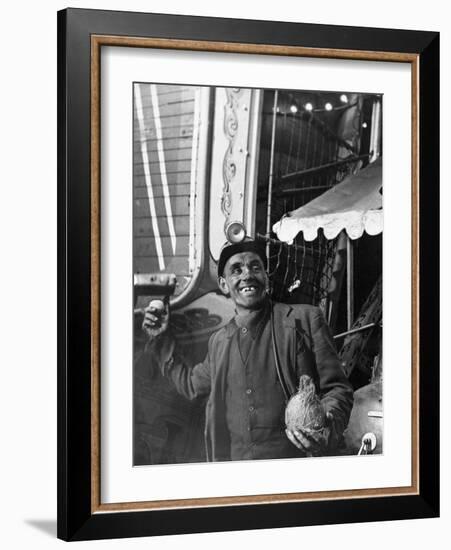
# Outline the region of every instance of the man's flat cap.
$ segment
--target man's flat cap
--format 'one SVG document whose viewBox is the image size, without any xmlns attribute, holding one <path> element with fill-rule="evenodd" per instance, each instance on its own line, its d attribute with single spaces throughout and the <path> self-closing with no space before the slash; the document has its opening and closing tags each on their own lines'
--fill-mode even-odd
<svg viewBox="0 0 451 550">
<path fill-rule="evenodd" d="M 222 247 L 218 263 L 218 277 L 223 275 L 224 268 L 229 258 L 238 253 L 247 252 L 253 252 L 259 255 L 266 270 L 267 266 L 266 252 L 264 244 L 260 241 L 257 241 L 247 236 L 244 240 L 238 243 L 230 243 L 228 242 Z"/>
</svg>

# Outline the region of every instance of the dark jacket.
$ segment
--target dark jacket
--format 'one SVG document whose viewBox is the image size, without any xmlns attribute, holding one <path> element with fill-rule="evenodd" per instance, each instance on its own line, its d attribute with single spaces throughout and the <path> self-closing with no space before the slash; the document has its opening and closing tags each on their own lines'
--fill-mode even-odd
<svg viewBox="0 0 451 550">
<path fill-rule="evenodd" d="M 292 395 L 296 391 L 299 378 L 303 373 L 311 376 L 315 383 L 325 411 L 333 414 L 336 432 L 341 434 L 347 425 L 353 402 L 353 393 L 352 388 L 343 371 L 333 343 L 329 328 L 319 308 L 307 305 L 290 305 L 275 303 L 273 307 L 273 315 L 277 352 L 283 376 Z M 205 438 L 207 457 L 209 461 L 219 461 L 230 460 L 230 441 L 226 423 L 225 408 L 225 390 L 231 338 L 234 333 L 233 320 L 230 323 L 212 335 L 208 345 L 208 353 L 205 361 L 191 369 L 187 368 L 183 361 L 174 354 L 174 347 L 162 346 L 167 349 L 163 354 L 163 373 L 173 381 L 178 391 L 190 399 L 207 394 Z"/>
</svg>

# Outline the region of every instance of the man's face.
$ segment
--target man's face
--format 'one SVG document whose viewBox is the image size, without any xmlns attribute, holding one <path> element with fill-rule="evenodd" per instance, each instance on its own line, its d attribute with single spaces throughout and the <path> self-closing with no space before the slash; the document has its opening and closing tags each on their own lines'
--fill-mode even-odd
<svg viewBox="0 0 451 550">
<path fill-rule="evenodd" d="M 268 279 L 262 260 L 258 254 L 254 252 L 242 252 L 234 255 L 229 258 L 224 268 L 223 276 L 219 278 L 219 285 L 223 293 L 230 296 L 234 302 L 238 312 L 245 310 L 251 310 L 258 309 L 262 304 L 265 298 Z"/>
</svg>

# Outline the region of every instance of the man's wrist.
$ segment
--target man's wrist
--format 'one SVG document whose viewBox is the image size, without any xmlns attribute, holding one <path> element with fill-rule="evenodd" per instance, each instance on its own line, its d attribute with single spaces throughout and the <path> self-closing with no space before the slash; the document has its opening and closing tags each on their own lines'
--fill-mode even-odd
<svg viewBox="0 0 451 550">
<path fill-rule="evenodd" d="M 173 348 L 174 338 L 171 331 L 168 329 L 158 334 L 149 336 L 146 346 L 146 351 L 150 351 L 153 353 L 159 354 L 166 353 L 168 350 Z"/>
</svg>

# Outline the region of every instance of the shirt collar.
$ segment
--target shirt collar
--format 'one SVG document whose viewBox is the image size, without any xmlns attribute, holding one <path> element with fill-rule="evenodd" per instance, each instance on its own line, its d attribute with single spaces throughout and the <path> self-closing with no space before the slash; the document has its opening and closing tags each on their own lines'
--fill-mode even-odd
<svg viewBox="0 0 451 550">
<path fill-rule="evenodd" d="M 270 305 L 269 300 L 266 300 L 262 308 L 258 310 L 250 312 L 246 315 L 240 315 L 236 314 L 232 321 L 233 331 L 234 332 L 239 329 L 246 328 L 254 340 L 257 335 L 261 326 L 262 326 L 269 317 L 269 307 Z"/>
</svg>

